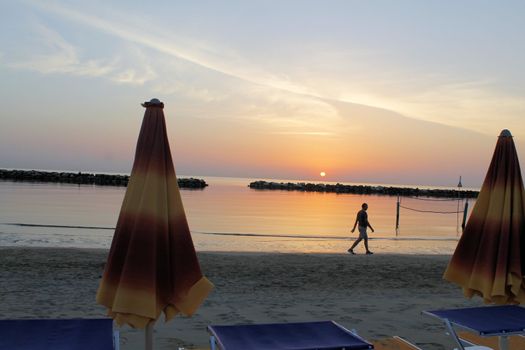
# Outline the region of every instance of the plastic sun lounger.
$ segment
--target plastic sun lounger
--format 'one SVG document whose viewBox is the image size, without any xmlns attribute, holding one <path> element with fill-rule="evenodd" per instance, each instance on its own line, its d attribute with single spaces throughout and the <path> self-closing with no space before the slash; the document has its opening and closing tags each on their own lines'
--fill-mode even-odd
<svg viewBox="0 0 525 350">
<path fill-rule="evenodd" d="M 488 347 L 495 350 L 500 350 L 498 339 L 493 337 L 492 338 L 482 337 L 470 332 L 460 331 L 462 332 L 457 332 L 459 338 L 462 342 L 466 342 L 472 345 L 480 345 Z M 508 350 L 521 350 L 525 349 L 525 337 L 521 335 L 513 335 L 508 337 Z"/>
<path fill-rule="evenodd" d="M 460 350 L 467 349 L 471 350 L 478 349 L 493 349 L 482 345 L 475 345 L 471 342 L 462 342 L 455 330 L 453 326 L 475 333 L 482 337 L 499 337 L 499 346 L 501 350 L 508 350 L 508 337 L 512 335 L 521 335 L 525 334 L 525 308 L 513 305 L 506 305 L 502 306 L 492 306 L 468 308 L 443 310 L 425 311 L 422 313 L 439 318 L 443 320 L 448 330 L 458 345 Z"/>
<path fill-rule="evenodd" d="M 19 319 L 17 320 L 0 320 L 0 350 L 95 350 L 119 350 L 119 336 L 118 331 L 113 330 L 113 319 Z"/>
<path fill-rule="evenodd" d="M 375 341 L 372 342 L 375 350 L 422 350 L 422 349 L 402 338 L 397 336 L 393 336 L 395 337 L 386 338 Z"/>
<path fill-rule="evenodd" d="M 220 326 L 209 326 L 211 349 L 232 350 L 282 350 L 286 349 L 303 350 L 323 349 L 330 350 L 344 350 L 373 349 L 373 345 L 369 343 L 354 333 L 332 321 L 321 321 L 319 322 L 285 323 L 269 324 L 236 325 Z"/>
</svg>

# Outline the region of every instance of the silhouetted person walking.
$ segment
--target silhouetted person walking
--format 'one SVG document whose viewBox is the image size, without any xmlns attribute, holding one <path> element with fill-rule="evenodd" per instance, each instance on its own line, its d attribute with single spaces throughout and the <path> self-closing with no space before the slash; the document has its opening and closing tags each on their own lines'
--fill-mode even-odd
<svg viewBox="0 0 525 350">
<path fill-rule="evenodd" d="M 368 247 L 368 242 L 367 227 L 370 227 L 373 233 L 374 231 L 373 227 L 370 224 L 368 220 L 368 213 L 367 215 L 368 204 L 363 202 L 362 208 L 357 214 L 356 220 L 353 227 L 351 231 L 353 233 L 355 230 L 356 226 L 358 226 L 359 236 L 358 238 L 348 250 L 348 253 L 355 254 L 353 250 L 363 239 L 366 250 L 366 254 L 373 254 Z"/>
</svg>

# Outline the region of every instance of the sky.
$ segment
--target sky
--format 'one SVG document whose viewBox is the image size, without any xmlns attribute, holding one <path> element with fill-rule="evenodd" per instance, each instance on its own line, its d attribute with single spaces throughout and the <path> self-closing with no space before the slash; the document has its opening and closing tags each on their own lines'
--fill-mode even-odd
<svg viewBox="0 0 525 350">
<path fill-rule="evenodd" d="M 129 173 L 144 110 L 139 104 L 152 98 L 163 100 L 174 164 L 178 175 L 218 176 L 329 181 L 455 186 L 461 174 L 465 187 L 481 186 L 500 131 L 506 128 L 512 132 L 522 164 L 525 150 L 525 39 L 525 1 L 442 0 L 246 1 L 1 1 L 0 11 L 0 168 L 39 169 Z"/>
</svg>

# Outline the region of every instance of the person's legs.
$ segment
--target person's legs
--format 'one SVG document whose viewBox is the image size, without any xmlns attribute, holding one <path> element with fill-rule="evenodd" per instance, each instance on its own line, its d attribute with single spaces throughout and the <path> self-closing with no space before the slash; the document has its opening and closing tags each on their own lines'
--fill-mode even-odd
<svg viewBox="0 0 525 350">
<path fill-rule="evenodd" d="M 354 254 L 353 250 L 359 243 L 362 239 L 363 238 L 359 237 L 348 250 L 351 254 Z"/>
<path fill-rule="evenodd" d="M 360 236 L 361 237 L 359 238 L 364 240 L 365 250 L 366 248 L 366 254 L 372 254 L 368 247 L 368 241 L 367 228 L 365 227 L 359 227 Z"/>
<path fill-rule="evenodd" d="M 365 248 L 366 250 L 366 254 L 372 254 L 374 253 L 370 251 L 368 247 L 368 238 L 365 238 L 364 241 Z"/>
<path fill-rule="evenodd" d="M 367 239 L 366 228 L 364 227 L 359 226 L 358 229 L 359 233 L 359 237 L 358 238 L 348 250 L 349 253 L 354 254 L 353 250 L 364 238 L 365 242 L 365 247 L 367 252 L 369 251 L 367 247 Z"/>
</svg>

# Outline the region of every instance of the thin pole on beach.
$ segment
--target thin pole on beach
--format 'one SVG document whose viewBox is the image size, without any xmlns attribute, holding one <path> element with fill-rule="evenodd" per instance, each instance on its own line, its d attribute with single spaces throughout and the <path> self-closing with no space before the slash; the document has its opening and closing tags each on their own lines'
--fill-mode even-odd
<svg viewBox="0 0 525 350">
<path fill-rule="evenodd" d="M 147 325 L 145 331 L 145 350 L 153 350 L 153 335 L 154 321 L 150 321 Z"/>
<path fill-rule="evenodd" d="M 396 236 L 397 238 L 399 231 L 399 225 L 400 207 L 400 196 L 397 197 L 396 221 L 396 229 L 395 227 Z"/>
<path fill-rule="evenodd" d="M 462 228 L 462 232 L 464 232 L 466 224 L 467 215 L 468 209 L 468 199 L 466 199 L 464 208 L 462 224 L 461 226 Z"/>
</svg>

